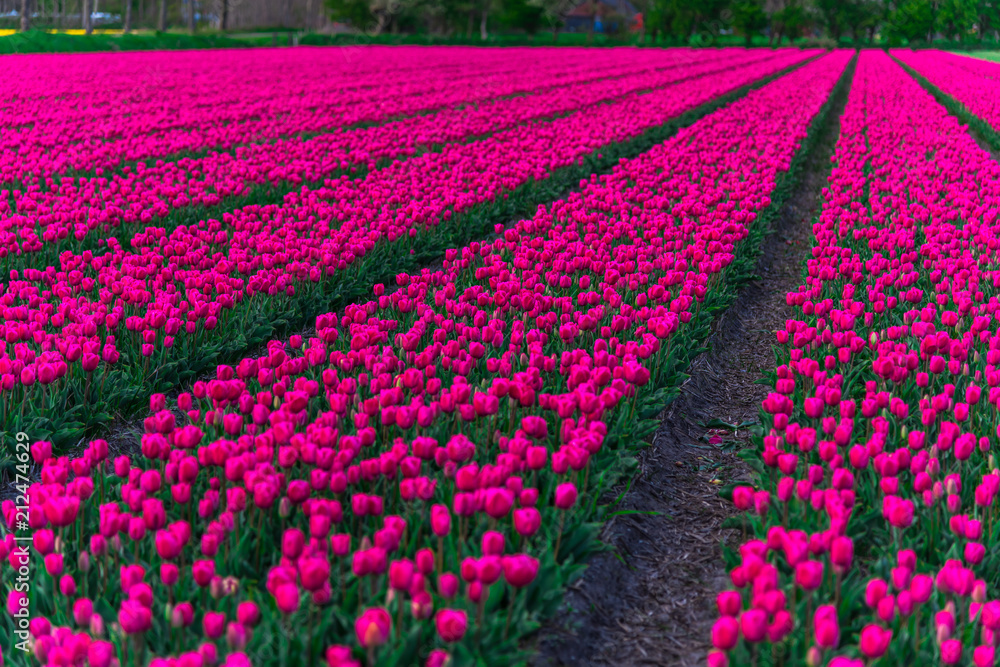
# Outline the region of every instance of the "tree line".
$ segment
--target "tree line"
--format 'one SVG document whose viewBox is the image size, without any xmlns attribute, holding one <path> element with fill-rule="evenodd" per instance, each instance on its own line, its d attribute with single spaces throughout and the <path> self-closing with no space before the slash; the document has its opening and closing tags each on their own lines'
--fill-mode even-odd
<svg viewBox="0 0 1000 667">
<path fill-rule="evenodd" d="M 632 33 L 642 40 L 671 43 L 706 43 L 728 34 L 740 37 L 748 44 L 766 43 L 774 45 L 805 36 L 855 44 L 884 43 L 917 43 L 943 39 L 950 41 L 997 41 L 1000 24 L 1000 0 L 628 0 L 632 10 L 642 15 L 641 19 L 618 23 L 618 33 Z M 585 19 L 581 30 L 593 32 L 597 17 L 614 9 L 621 0 L 325 0 L 331 18 L 373 35 L 383 32 L 417 32 L 434 35 L 459 35 L 487 37 L 489 25 L 494 32 L 514 31 L 533 34 L 550 29 L 555 34 L 566 26 L 571 13 Z"/>
</svg>

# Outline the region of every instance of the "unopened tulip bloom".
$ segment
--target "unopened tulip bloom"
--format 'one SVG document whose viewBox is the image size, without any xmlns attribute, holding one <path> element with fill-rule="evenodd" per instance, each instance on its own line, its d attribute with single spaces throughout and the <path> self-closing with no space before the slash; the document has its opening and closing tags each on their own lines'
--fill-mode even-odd
<svg viewBox="0 0 1000 667">
<path fill-rule="evenodd" d="M 977 646 L 973 652 L 973 662 L 976 667 L 993 667 L 995 660 L 995 646 L 982 645 L 981 646 Z"/>
<path fill-rule="evenodd" d="M 739 639 L 739 624 L 735 618 L 730 616 L 723 616 L 716 621 L 712 628 L 711 635 L 712 645 L 717 649 L 724 651 L 730 651 L 735 647 Z"/>
<path fill-rule="evenodd" d="M 206 612 L 203 618 L 203 629 L 206 637 L 213 639 L 217 639 L 222 636 L 225 630 L 226 617 L 224 613 L 220 612 Z"/>
<path fill-rule="evenodd" d="M 256 626 L 260 620 L 260 611 L 256 603 L 252 601 L 244 601 L 239 604 L 237 608 L 237 621 L 243 625 L 251 628 Z"/>
<path fill-rule="evenodd" d="M 300 600 L 300 595 L 298 587 L 294 584 L 281 584 L 275 592 L 275 600 L 279 610 L 284 614 L 288 615 L 294 612 L 298 608 Z"/>
<path fill-rule="evenodd" d="M 184 628 L 190 626 L 194 620 L 194 610 L 192 604 L 185 601 L 174 606 L 171 613 L 171 625 L 175 628 Z"/>
<path fill-rule="evenodd" d="M 502 557 L 502 565 L 505 579 L 509 584 L 515 588 L 522 588 L 530 584 L 536 578 L 539 567 L 539 561 L 531 556 L 523 554 Z"/>
<path fill-rule="evenodd" d="M 81 627 L 89 627 L 90 621 L 93 615 L 93 604 L 91 600 L 86 598 L 80 598 L 75 601 L 73 605 L 73 618 L 75 623 Z"/>
<path fill-rule="evenodd" d="M 448 643 L 454 643 L 460 641 L 464 636 L 466 632 L 468 624 L 466 613 L 461 610 L 447 609 L 443 609 L 438 611 L 435 617 L 435 623 L 438 633 L 442 640 Z"/>
<path fill-rule="evenodd" d="M 514 526 L 518 534 L 527 537 L 533 536 L 541 528 L 541 514 L 535 507 L 523 507 L 515 510 L 513 514 Z"/>
<path fill-rule="evenodd" d="M 751 643 L 756 643 L 761 642 L 764 638 L 767 630 L 768 620 L 766 611 L 758 609 L 751 609 L 743 612 L 740 617 L 740 628 L 743 635 L 746 640 Z"/>
<path fill-rule="evenodd" d="M 555 498 L 555 506 L 560 509 L 565 510 L 570 509 L 575 503 L 577 499 L 577 490 L 575 484 L 567 482 L 558 485 L 556 489 Z"/>
<path fill-rule="evenodd" d="M 371 608 L 364 611 L 355 622 L 355 631 L 358 642 L 364 648 L 369 648 L 381 646 L 389 639 L 391 628 L 391 618 L 387 610 L 383 608 Z"/>
<path fill-rule="evenodd" d="M 450 663 L 450 655 L 442 649 L 434 649 L 429 655 L 424 667 L 447 667 Z"/>
<path fill-rule="evenodd" d="M 447 600 L 453 599 L 457 595 L 459 587 L 459 580 L 457 576 L 452 573 L 442 573 L 438 578 L 438 590 L 440 595 Z"/>
<path fill-rule="evenodd" d="M 942 663 L 946 665 L 953 665 L 961 662 L 962 652 L 962 644 L 960 640 L 956 639 L 949 639 L 942 642 L 940 647 Z"/>
<path fill-rule="evenodd" d="M 122 604 L 118 616 L 119 622 L 124 632 L 128 634 L 140 634 L 145 632 L 151 628 L 151 610 L 139 602 L 134 600 L 125 600 Z"/>
<path fill-rule="evenodd" d="M 881 657 L 887 650 L 892 637 L 892 631 L 873 624 L 869 624 L 864 627 L 861 632 L 859 646 L 862 653 L 869 659 L 875 659 Z"/>
</svg>

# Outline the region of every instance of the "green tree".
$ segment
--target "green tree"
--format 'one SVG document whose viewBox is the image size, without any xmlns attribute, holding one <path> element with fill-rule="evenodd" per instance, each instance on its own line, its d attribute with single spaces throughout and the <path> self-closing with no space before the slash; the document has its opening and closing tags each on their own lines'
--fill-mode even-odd
<svg viewBox="0 0 1000 667">
<path fill-rule="evenodd" d="M 358 30 L 365 30 L 373 17 L 371 12 L 369 0 L 326 0 L 326 5 L 330 18 L 336 21 L 344 22 Z"/>
<path fill-rule="evenodd" d="M 775 15 L 780 26 L 780 30 L 778 38 L 778 46 L 780 46 L 782 35 L 787 35 L 791 43 L 801 34 L 801 30 L 806 21 L 806 16 L 803 7 L 796 2 L 791 2 Z"/>
<path fill-rule="evenodd" d="M 934 8 L 928 0 L 903 0 L 890 15 L 887 30 L 891 41 L 902 40 L 911 43 L 931 38 L 935 24 L 935 15 Z"/>
<path fill-rule="evenodd" d="M 976 4 L 978 31 L 978 37 L 981 41 L 985 38 L 996 39 L 997 32 L 1000 27 L 1000 5 L 994 0 L 979 0 Z"/>
<path fill-rule="evenodd" d="M 935 18 L 937 30 L 947 38 L 954 41 L 959 41 L 969 34 L 976 22 L 977 13 L 975 0 L 940 0 Z"/>
<path fill-rule="evenodd" d="M 668 41 L 673 41 L 674 36 L 670 28 L 673 20 L 673 11 L 671 3 L 667 0 L 650 0 L 646 15 L 644 15 L 646 29 L 650 32 L 653 43 L 657 41 L 660 32 L 667 36 Z"/>
<path fill-rule="evenodd" d="M 528 34 L 533 35 L 546 24 L 544 14 L 544 10 L 536 5 L 530 4 L 528 0 L 504 0 L 503 6 L 500 17 L 501 22 L 507 26 L 522 30 Z"/>
<path fill-rule="evenodd" d="M 670 23 L 668 27 L 668 32 L 676 38 L 680 40 L 685 41 L 692 36 L 695 31 L 698 19 L 698 2 L 695 0 L 668 0 L 670 7 Z"/>
<path fill-rule="evenodd" d="M 734 28 L 744 35 L 746 47 L 750 47 L 752 43 L 752 37 L 768 25 L 768 18 L 764 11 L 762 2 L 758 0 L 741 0 L 733 4 L 732 11 L 732 19 Z"/>
<path fill-rule="evenodd" d="M 527 0 L 528 4 L 539 9 L 541 12 L 542 21 L 547 24 L 552 31 L 554 42 L 558 40 L 558 34 L 559 30 L 565 23 L 566 18 L 570 12 L 574 9 L 577 3 L 572 0 Z"/>
<path fill-rule="evenodd" d="M 842 0 L 816 0 L 816 7 L 822 17 L 822 21 L 830 37 L 838 42 L 843 32 L 844 24 L 844 17 L 843 4 Z"/>
<path fill-rule="evenodd" d="M 717 36 L 720 29 L 726 27 L 725 22 L 721 20 L 722 12 L 729 8 L 730 0 L 663 0 L 662 16 L 667 20 L 666 31 L 675 38 L 685 43 L 693 37 L 700 36 L 702 44 L 707 44 Z"/>
<path fill-rule="evenodd" d="M 879 23 L 879 7 L 871 0 L 851 0 L 844 4 L 843 13 L 845 25 L 851 30 L 852 39 L 856 45 L 862 42 L 866 32 L 870 33 Z"/>
</svg>

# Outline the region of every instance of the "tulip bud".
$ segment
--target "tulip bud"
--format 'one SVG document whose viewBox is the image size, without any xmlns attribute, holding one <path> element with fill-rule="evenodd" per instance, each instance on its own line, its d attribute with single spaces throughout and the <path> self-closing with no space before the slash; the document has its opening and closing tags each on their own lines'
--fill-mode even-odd
<svg viewBox="0 0 1000 667">
<path fill-rule="evenodd" d="M 443 573 L 438 578 L 438 586 L 439 594 L 444 598 L 448 600 L 452 599 L 457 595 L 459 586 L 459 580 L 457 576 L 452 573 Z"/>
<path fill-rule="evenodd" d="M 972 593 L 972 598 L 975 603 L 982 604 L 986 601 L 987 594 L 986 583 L 984 580 L 976 580 L 973 586 Z"/>
<path fill-rule="evenodd" d="M 712 646 L 717 649 L 728 652 L 735 647 L 739 640 L 739 624 L 735 618 L 730 616 L 723 616 L 716 621 L 712 628 L 711 635 Z"/>
<path fill-rule="evenodd" d="M 568 482 L 557 485 L 555 495 L 555 506 L 560 509 L 564 510 L 568 510 L 575 504 L 578 495 L 576 487 L 572 482 Z"/>
<path fill-rule="evenodd" d="M 90 617 L 89 624 L 89 632 L 92 637 L 99 638 L 104 635 L 105 629 L 103 618 L 98 614 L 94 614 Z"/>
<path fill-rule="evenodd" d="M 433 602 L 430 594 L 425 591 L 418 591 L 412 598 L 410 605 L 412 614 L 414 618 L 421 620 L 429 618 L 433 612 Z"/>
<path fill-rule="evenodd" d="M 887 650 L 892 638 L 892 631 L 873 624 L 869 624 L 862 629 L 860 637 L 859 647 L 863 655 L 870 659 L 876 659 L 882 656 Z"/>
<path fill-rule="evenodd" d="M 387 610 L 383 608 L 369 608 L 355 621 L 355 631 L 358 642 L 364 648 L 381 646 L 388 641 L 391 628 L 391 618 Z"/>
<path fill-rule="evenodd" d="M 78 556 L 78 562 L 77 566 L 80 571 L 84 573 L 89 572 L 90 566 L 90 559 L 89 555 L 87 551 L 81 551 Z"/>
<path fill-rule="evenodd" d="M 707 657 L 707 667 L 729 667 L 729 662 L 727 653 L 720 651 L 711 651 Z"/>
<path fill-rule="evenodd" d="M 231 622 L 227 624 L 226 633 L 227 644 L 235 651 L 242 651 L 249 642 L 252 633 L 250 629 L 237 622 Z"/>
<path fill-rule="evenodd" d="M 160 577 L 163 584 L 169 588 L 175 585 L 179 579 L 180 572 L 178 566 L 172 563 L 162 563 L 160 567 Z"/>
<path fill-rule="evenodd" d="M 468 625 L 468 621 L 466 613 L 462 610 L 442 609 L 435 616 L 435 622 L 438 633 L 442 640 L 447 643 L 454 643 L 460 641 L 465 635 Z"/>
<path fill-rule="evenodd" d="M 435 649 L 430 653 L 424 667 L 449 667 L 451 664 L 451 658 L 447 651 L 440 649 Z"/>
<path fill-rule="evenodd" d="M 742 600 L 739 592 L 730 590 L 721 592 L 717 596 L 717 606 L 719 614 L 723 616 L 737 617 L 742 608 Z"/>
<path fill-rule="evenodd" d="M 504 544 L 505 542 L 503 534 L 495 531 L 486 531 L 482 538 L 482 550 L 484 555 L 502 555 L 504 550 Z"/>
<path fill-rule="evenodd" d="M 239 604 L 237 608 L 237 620 L 243 625 L 250 628 L 254 627 L 259 623 L 261 616 L 259 608 L 257 604 L 251 601 L 246 601 Z"/>
<path fill-rule="evenodd" d="M 238 593 L 240 589 L 240 584 L 239 579 L 233 576 L 228 576 L 222 579 L 222 588 L 224 596 L 229 597 Z"/>
<path fill-rule="evenodd" d="M 993 667 L 995 660 L 995 647 L 991 645 L 983 645 L 976 647 L 973 653 L 973 663 L 975 667 Z"/>
<path fill-rule="evenodd" d="M 203 629 L 205 636 L 212 640 L 217 639 L 222 636 L 225 631 L 225 614 L 222 612 L 206 612 L 203 618 Z"/>
<path fill-rule="evenodd" d="M 745 639 L 751 643 L 758 643 L 764 640 L 766 635 L 768 619 L 767 612 L 759 609 L 751 609 L 745 611 L 739 618 L 740 628 Z"/>
<path fill-rule="evenodd" d="M 415 558 L 416 567 L 422 574 L 427 575 L 433 572 L 435 564 L 435 556 L 433 551 L 427 547 L 417 552 Z"/>
<path fill-rule="evenodd" d="M 73 606 L 73 617 L 75 624 L 81 627 L 89 626 L 93 615 L 93 605 L 90 599 L 84 598 L 77 599 Z"/>
<path fill-rule="evenodd" d="M 224 596 L 225 592 L 223 584 L 223 580 L 221 576 L 216 575 L 211 580 L 209 586 L 209 593 L 213 599 L 218 600 Z"/>
</svg>

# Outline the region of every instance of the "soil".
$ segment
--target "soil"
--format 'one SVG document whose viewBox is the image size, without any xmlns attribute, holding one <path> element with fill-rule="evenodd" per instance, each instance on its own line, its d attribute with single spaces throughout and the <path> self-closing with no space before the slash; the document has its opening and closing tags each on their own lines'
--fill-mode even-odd
<svg viewBox="0 0 1000 667">
<path fill-rule="evenodd" d="M 559 620 L 541 630 L 534 667 L 665 665 L 684 667 L 705 664 L 717 593 L 730 585 L 722 556 L 722 543 L 734 548 L 740 543 L 740 532 L 722 528 L 723 522 L 735 513 L 731 505 L 717 496 L 721 485 L 749 479 L 747 468 L 735 453 L 751 443 L 751 423 L 756 423 L 768 388 L 756 382 L 766 369 L 774 369 L 774 334 L 793 313 L 785 302 L 785 293 L 801 286 L 803 266 L 812 245 L 811 222 L 815 218 L 831 165 L 829 160 L 839 135 L 840 117 L 847 99 L 845 94 L 836 102 L 793 194 L 781 212 L 773 231 L 764 239 L 754 281 L 744 284 L 734 304 L 717 321 L 706 352 L 694 361 L 678 398 L 661 414 L 662 424 L 640 457 L 640 466 L 619 506 L 630 514 L 617 513 L 605 525 L 602 538 L 610 549 L 592 559 L 584 575 L 568 592 Z M 626 490 L 624 485 L 607 494 L 613 499 Z M 720 421 L 740 428 L 720 427 Z"/>
</svg>

